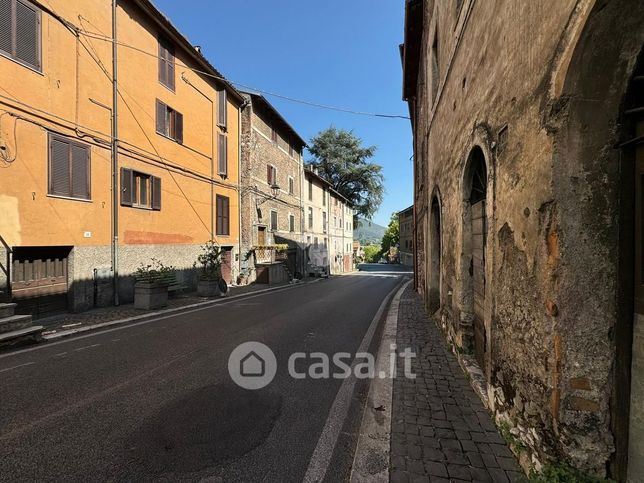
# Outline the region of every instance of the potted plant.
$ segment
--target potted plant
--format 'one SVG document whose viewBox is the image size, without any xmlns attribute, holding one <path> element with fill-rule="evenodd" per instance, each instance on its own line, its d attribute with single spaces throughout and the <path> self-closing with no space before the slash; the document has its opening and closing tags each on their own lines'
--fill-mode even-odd
<svg viewBox="0 0 644 483">
<path fill-rule="evenodd" d="M 208 241 L 202 248 L 202 252 L 198 257 L 194 267 L 199 267 L 197 291 L 199 296 L 204 297 L 214 297 L 221 294 L 220 288 L 221 272 L 221 257 L 224 250 L 212 241 Z"/>
<path fill-rule="evenodd" d="M 153 310 L 167 306 L 168 296 L 168 287 L 175 276 L 174 271 L 174 267 L 164 265 L 160 260 L 153 258 L 149 264 L 143 264 L 135 271 L 135 282 L 134 305 L 136 309 L 149 310 Z"/>
</svg>

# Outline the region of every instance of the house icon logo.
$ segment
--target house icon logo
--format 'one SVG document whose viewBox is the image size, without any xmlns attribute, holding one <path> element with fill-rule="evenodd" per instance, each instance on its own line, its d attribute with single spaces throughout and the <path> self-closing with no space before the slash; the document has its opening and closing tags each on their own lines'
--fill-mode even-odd
<svg viewBox="0 0 644 483">
<path fill-rule="evenodd" d="M 258 342 L 246 342 L 236 347 L 229 356 L 228 365 L 229 373 L 234 382 L 241 387 L 251 390 L 261 389 L 269 384 L 275 376 L 277 369 L 277 362 L 274 354 L 268 346 Z"/>
<path fill-rule="evenodd" d="M 266 364 L 265 362 L 256 352 L 252 351 L 247 355 L 241 359 L 240 364 L 240 375 L 244 377 L 261 377 L 265 376 Z"/>
</svg>

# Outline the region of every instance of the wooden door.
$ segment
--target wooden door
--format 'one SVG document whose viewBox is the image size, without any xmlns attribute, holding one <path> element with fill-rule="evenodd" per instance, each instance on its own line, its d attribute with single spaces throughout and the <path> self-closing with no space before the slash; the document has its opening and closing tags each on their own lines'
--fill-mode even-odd
<svg viewBox="0 0 644 483">
<path fill-rule="evenodd" d="M 474 342 L 475 356 L 481 368 L 485 367 L 486 334 L 484 321 L 485 289 L 485 258 L 486 230 L 485 199 L 472 204 L 472 263 L 471 267 L 473 288 L 474 316 Z"/>
<path fill-rule="evenodd" d="M 264 227 L 258 227 L 258 234 L 257 245 L 260 246 L 265 246 L 266 244 L 266 228 Z"/>
<path fill-rule="evenodd" d="M 222 257 L 221 270 L 222 278 L 226 281 L 227 285 L 232 283 L 232 250 L 228 248 L 225 248 Z"/>
</svg>

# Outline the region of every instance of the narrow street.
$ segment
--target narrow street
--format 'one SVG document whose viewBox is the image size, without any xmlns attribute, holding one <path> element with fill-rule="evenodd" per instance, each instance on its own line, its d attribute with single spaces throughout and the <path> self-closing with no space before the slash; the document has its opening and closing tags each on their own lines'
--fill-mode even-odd
<svg viewBox="0 0 644 483">
<path fill-rule="evenodd" d="M 154 480 L 187 481 L 302 481 L 342 380 L 332 379 L 292 379 L 286 368 L 289 355 L 295 351 L 333 353 L 343 351 L 355 354 L 383 300 L 401 282 L 401 275 L 356 274 L 237 300 L 218 306 L 90 334 L 0 355 L 0 377 L 3 390 L 0 404 L 0 480 L 129 481 Z M 241 389 L 232 382 L 227 369 L 228 356 L 238 344 L 256 340 L 272 348 L 279 364 L 276 378 L 265 388 L 254 392 Z M 346 480 L 350 471 L 354 433 L 360 425 L 360 400 L 368 386 L 358 383 L 347 420 L 326 475 L 328 481 Z M 372 346 L 380 339 L 376 330 Z"/>
</svg>

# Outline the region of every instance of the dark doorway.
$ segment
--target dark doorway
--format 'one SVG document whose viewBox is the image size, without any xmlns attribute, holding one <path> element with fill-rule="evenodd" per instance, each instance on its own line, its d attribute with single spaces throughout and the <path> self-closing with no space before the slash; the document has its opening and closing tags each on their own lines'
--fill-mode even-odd
<svg viewBox="0 0 644 483">
<path fill-rule="evenodd" d="M 442 251 L 441 232 L 441 210 L 438 198 L 435 196 L 432 201 L 430 219 L 429 248 L 430 252 L 429 265 L 429 310 L 431 314 L 435 312 L 441 307 L 441 292 L 440 288 L 441 274 L 441 255 Z"/>
</svg>

